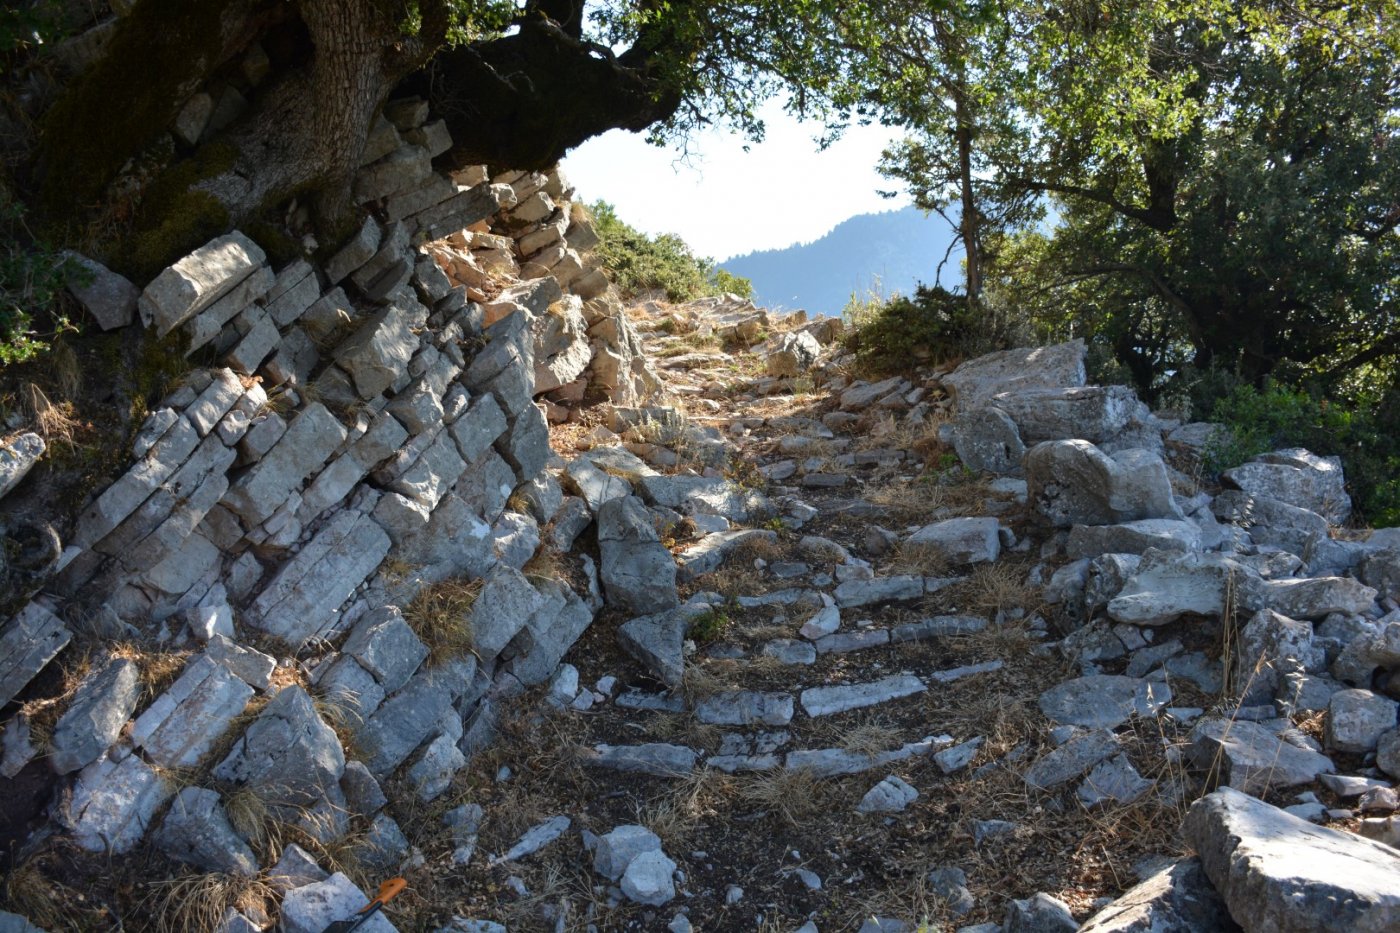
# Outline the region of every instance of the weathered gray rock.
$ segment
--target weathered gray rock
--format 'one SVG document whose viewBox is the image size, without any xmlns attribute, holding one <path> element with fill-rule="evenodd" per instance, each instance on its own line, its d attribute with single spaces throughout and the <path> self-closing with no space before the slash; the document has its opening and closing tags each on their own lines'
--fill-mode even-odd
<svg viewBox="0 0 1400 933">
<path fill-rule="evenodd" d="M 812 334 L 804 331 L 798 331 L 780 335 L 774 348 L 765 359 L 765 368 L 768 375 L 779 378 L 799 376 L 808 371 L 815 362 L 821 351 L 821 346 Z"/>
<path fill-rule="evenodd" d="M 679 686 L 684 672 L 684 639 L 693 618 L 707 611 L 705 606 L 685 605 L 669 610 L 632 619 L 618 627 L 618 640 L 623 649 L 639 661 L 654 676 L 669 687 Z"/>
<path fill-rule="evenodd" d="M 397 607 L 390 606 L 367 613 L 361 617 L 342 646 L 342 651 L 352 656 L 373 675 L 386 693 L 391 693 L 403 686 L 429 653 L 427 649 L 404 620 Z"/>
<path fill-rule="evenodd" d="M 1162 868 L 1100 910 L 1080 928 L 1080 933 L 1232 933 L 1240 928 L 1230 917 L 1225 903 L 1206 877 L 1199 858 L 1180 859 Z"/>
<path fill-rule="evenodd" d="M 640 854 L 630 862 L 622 877 L 621 888 L 625 896 L 635 902 L 652 906 L 661 906 L 671 901 L 675 896 L 673 877 L 677 865 L 661 851 L 657 849 Z"/>
<path fill-rule="evenodd" d="M 65 268 L 67 289 L 92 316 L 102 330 L 106 331 L 126 326 L 132 323 L 141 291 L 127 278 L 84 256 L 67 250 L 64 254 L 67 264 Z"/>
<path fill-rule="evenodd" d="M 206 655 L 199 655 L 187 663 L 181 675 L 169 689 L 155 700 L 132 724 L 130 734 L 134 745 L 142 749 L 150 760 L 166 768 L 192 768 L 210 750 L 246 706 L 254 692 L 252 688 Z"/>
<path fill-rule="evenodd" d="M 609 473 L 598 467 L 590 460 L 580 457 L 570 462 L 565 469 L 564 476 L 566 482 L 586 503 L 590 511 L 596 514 L 603 504 L 614 499 L 622 498 L 632 494 L 631 485 L 625 480 Z"/>
<path fill-rule="evenodd" d="M 1252 495 L 1267 497 L 1315 512 L 1334 524 L 1344 524 L 1350 513 L 1351 501 L 1345 490 L 1345 481 L 1340 457 L 1319 457 L 1300 447 L 1261 455 L 1250 462 L 1223 472 L 1221 481 Z"/>
<path fill-rule="evenodd" d="M 1151 716 L 1171 702 L 1171 689 L 1165 683 L 1115 675 L 1090 675 L 1061 683 L 1040 694 L 1039 705 L 1041 711 L 1054 722 L 1096 729 L 1111 729 L 1135 716 Z"/>
<path fill-rule="evenodd" d="M 676 558 L 680 580 L 689 580 L 718 569 L 731 554 L 753 540 L 776 541 L 777 535 L 773 530 L 748 528 L 717 532 L 706 535 L 696 543 L 684 549 Z"/>
<path fill-rule="evenodd" d="M 610 881 L 616 882 L 621 878 L 627 867 L 637 856 L 652 851 L 661 851 L 662 846 L 660 838 L 644 827 L 636 825 L 623 825 L 598 838 L 594 851 L 593 870 Z"/>
<path fill-rule="evenodd" d="M 31 432 L 22 434 L 0 447 L 0 498 L 4 497 L 15 488 L 38 462 L 46 450 L 46 445 L 42 437 Z"/>
<path fill-rule="evenodd" d="M 513 468 L 518 482 L 527 482 L 537 476 L 548 461 L 551 451 L 549 444 L 549 426 L 545 416 L 536 405 L 528 404 L 511 422 L 510 431 L 496 442 L 496 450 Z"/>
<path fill-rule="evenodd" d="M 1283 681 L 1284 674 L 1296 670 L 1318 671 L 1325 667 L 1325 654 L 1313 646 L 1313 628 L 1306 622 L 1299 622 L 1269 610 L 1262 610 L 1253 616 L 1242 631 L 1236 654 L 1234 682 L 1241 695 L 1242 705 L 1254 705 L 1272 700 Z"/>
<path fill-rule="evenodd" d="M 1066 555 L 1072 559 L 1111 554 L 1141 554 L 1152 548 L 1164 551 L 1192 551 L 1201 549 L 1202 539 L 1200 527 L 1191 521 L 1166 519 L 1147 519 L 1116 525 L 1075 525 L 1071 530 L 1066 546 Z"/>
<path fill-rule="evenodd" d="M 1117 755 L 1098 764 L 1091 770 L 1076 792 L 1076 796 L 1082 805 L 1089 808 L 1105 803 L 1125 805 L 1136 801 L 1155 787 L 1155 782 L 1138 773 L 1126 756 Z"/>
<path fill-rule="evenodd" d="M 94 761 L 116 741 L 123 727 L 134 711 L 142 691 L 137 664 L 129 659 L 118 658 L 111 661 L 80 685 L 71 704 L 55 726 L 50 742 L 49 762 L 57 773 L 66 774 L 84 767 Z"/>
<path fill-rule="evenodd" d="M 0 636 L 0 707 L 6 705 L 27 686 L 31 679 L 68 644 L 72 635 L 60 619 L 37 601 L 32 601 L 8 622 Z"/>
<path fill-rule="evenodd" d="M 1143 519 L 1164 518 L 1180 520 L 1184 517 L 1174 500 L 1165 465 L 1155 453 L 1139 449 L 1117 451 L 1110 457 L 1089 442 L 1080 440 L 1044 441 L 1028 450 L 1024 460 L 1029 502 L 1046 521 L 1056 526 L 1119 524 Z"/>
<path fill-rule="evenodd" d="M 1376 932 L 1394 929 L 1400 912 L 1400 857 L 1393 848 L 1349 833 L 1314 825 L 1228 787 L 1195 801 L 1185 819 L 1183 833 L 1197 851 L 1207 876 L 1222 895 L 1234 920 L 1249 930 L 1309 931 L 1351 930 Z"/>
<path fill-rule="evenodd" d="M 1016 424 L 1007 413 L 992 405 L 968 411 L 960 411 L 949 432 L 952 445 L 960 460 L 971 470 L 1003 474 L 1019 475 L 1026 448 Z"/>
<path fill-rule="evenodd" d="M 1377 594 L 1375 590 L 1350 577 L 1316 577 L 1266 580 L 1262 583 L 1264 599 L 1269 608 L 1290 618 L 1305 619 L 1321 619 L 1333 613 L 1357 614 L 1366 611 L 1374 604 Z"/>
<path fill-rule="evenodd" d="M 470 613 L 473 649 L 481 659 L 493 658 L 500 653 L 526 624 L 527 619 L 543 606 L 544 598 L 523 574 L 507 565 L 497 565 L 487 576 L 481 592 L 473 604 Z"/>
<path fill-rule="evenodd" d="M 220 780 L 252 787 L 265 802 L 273 805 L 310 806 L 337 787 L 345 766 L 344 752 L 335 732 L 321 719 L 310 696 L 298 685 L 283 689 L 272 699 L 212 773 Z"/>
<path fill-rule="evenodd" d="M 675 586 L 676 566 L 669 552 L 662 544 L 647 509 L 637 497 L 629 496 L 604 503 L 598 511 L 598 540 L 600 555 L 600 574 L 609 602 L 625 610 L 642 613 L 656 613 L 675 607 L 679 601 Z"/>
<path fill-rule="evenodd" d="M 1327 538 L 1329 529 L 1327 520 L 1315 512 L 1262 495 L 1252 495 L 1243 491 L 1227 489 L 1211 501 L 1211 511 L 1218 519 L 1247 527 L 1253 540 L 1257 544 L 1281 547 L 1299 556 L 1307 554 L 1314 541 Z"/>
<path fill-rule="evenodd" d="M 1236 609 L 1256 610 L 1263 608 L 1262 585 L 1257 575 L 1247 567 L 1231 559 L 1215 553 L 1169 552 L 1151 549 L 1144 553 L 1137 569 L 1116 596 L 1108 602 L 1107 612 L 1115 621 L 1148 626 L 1164 625 L 1185 614 L 1220 616 L 1228 597 Z"/>
<path fill-rule="evenodd" d="M 122 854 L 130 850 L 142 839 L 156 812 L 175 791 L 149 764 L 123 747 L 117 761 L 108 753 L 83 769 L 74 785 L 72 795 L 59 817 L 72 832 L 74 841 L 82 848 L 91 852 Z"/>
<path fill-rule="evenodd" d="M 409 363 L 418 345 L 418 337 L 411 332 L 408 313 L 397 305 L 391 305 L 375 313 L 349 338 L 336 349 L 335 360 L 353 380 L 356 389 L 362 398 L 374 398 L 406 374 Z"/>
<path fill-rule="evenodd" d="M 1192 731 L 1188 755 L 1196 767 L 1209 770 L 1218 769 L 1223 782 L 1245 793 L 1262 794 L 1273 788 L 1298 786 L 1310 783 L 1321 774 L 1334 772 L 1335 768 L 1330 759 L 1320 753 L 1285 742 L 1267 728 L 1255 722 L 1211 718 L 1201 720 Z"/>
<path fill-rule="evenodd" d="M 1085 381 L 1085 344 L 1077 339 L 1063 344 L 1036 348 L 1018 348 L 985 355 L 963 363 L 952 373 L 942 378 L 944 386 L 952 392 L 960 411 L 972 411 L 999 393 L 1023 391 L 1028 389 L 1082 386 Z"/>
<path fill-rule="evenodd" d="M 1112 732 L 1101 729 L 1076 736 L 1036 761 L 1023 775 L 1023 779 L 1032 787 L 1043 791 L 1047 791 L 1084 774 L 1098 763 L 1119 753 L 1120 749 L 1118 740 Z"/>
<path fill-rule="evenodd" d="M 924 593 L 924 579 L 916 575 L 897 575 L 866 580 L 850 580 L 837 586 L 833 595 L 839 608 L 851 608 L 878 603 L 919 599 Z"/>
<path fill-rule="evenodd" d="M 138 306 L 144 323 L 149 327 L 154 326 L 161 337 L 219 299 L 232 290 L 266 261 L 266 256 L 262 249 L 241 233 L 235 232 L 211 241 L 180 260 L 157 276 L 140 295 Z"/>
<path fill-rule="evenodd" d="M 382 780 L 411 755 L 423 742 L 440 729 L 442 718 L 450 709 L 455 696 L 450 684 L 451 676 L 430 670 L 417 675 L 400 691 L 387 699 L 356 731 L 357 740 L 370 755 L 364 763 L 376 777 Z"/>
<path fill-rule="evenodd" d="M 344 874 L 336 872 L 325 880 L 291 889 L 284 897 L 281 906 L 281 927 L 284 933 L 322 933 L 332 922 L 351 919 L 369 903 L 370 899 Z M 397 933 L 396 927 L 380 912 L 369 917 L 357 930 L 363 933 Z"/>
<path fill-rule="evenodd" d="M 594 747 L 593 753 L 582 758 L 586 764 L 596 767 L 624 772 L 646 774 L 663 777 L 684 777 L 693 771 L 698 758 L 695 751 L 686 747 L 663 743 L 649 743 L 640 745 L 620 746 L 601 744 Z"/>
<path fill-rule="evenodd" d="M 310 473 L 322 465 L 345 440 L 347 432 L 331 412 L 318 402 L 312 402 L 296 416 L 275 446 L 248 472 L 231 485 L 222 503 L 250 524 L 257 524 L 267 519 L 294 492 L 298 490 Z"/>
<path fill-rule="evenodd" d="M 709 697 L 696 704 L 695 715 L 700 722 L 713 725 L 743 726 L 760 724 L 772 726 L 785 726 L 790 722 L 794 711 L 793 696 L 785 693 L 765 693 L 753 691 L 731 691 Z"/>
<path fill-rule="evenodd" d="M 1399 702 L 1363 689 L 1348 689 L 1333 694 L 1328 709 L 1325 743 L 1329 750 L 1358 753 L 1374 752 L 1381 736 L 1396 727 Z"/>
<path fill-rule="evenodd" d="M 1005 412 L 1016 425 L 1020 436 L 1027 445 L 1062 439 L 1081 439 L 1100 445 L 1121 432 L 1135 415 L 1146 415 L 1146 409 L 1131 388 L 1124 386 L 1076 386 L 1072 387 L 1034 388 L 1001 393 L 992 397 L 989 404 Z"/>
<path fill-rule="evenodd" d="M 952 564 L 967 564 L 995 561 L 1000 553 L 999 521 L 995 518 L 985 517 L 951 518 L 924 526 L 906 540 L 903 547 L 919 553 L 925 553 Z"/>
<path fill-rule="evenodd" d="M 1008 906 L 1001 929 L 1003 933 L 1075 933 L 1079 928 L 1079 924 L 1073 917 L 1066 903 L 1043 892 L 1023 900 L 1012 900 Z"/>
<path fill-rule="evenodd" d="M 723 477 L 652 475 L 642 475 L 636 481 L 640 492 L 651 504 L 679 510 L 687 514 L 701 513 L 721 516 L 732 521 L 746 522 L 766 507 L 759 495 Z"/>
<path fill-rule="evenodd" d="M 906 674 L 889 676 L 873 682 L 848 685 L 810 688 L 802 692 L 800 699 L 803 708 L 809 716 L 817 717 L 875 705 L 923 692 L 928 688 L 917 676 Z"/>
<path fill-rule="evenodd" d="M 233 829 L 216 792 L 201 787 L 185 787 L 173 800 L 155 836 L 156 843 L 166 855 L 206 871 L 251 877 L 259 871 L 257 857 Z"/>
<path fill-rule="evenodd" d="M 919 796 L 918 791 L 896 775 L 889 775 L 865 794 L 855 810 L 860 813 L 886 813 L 902 811 Z"/>
<path fill-rule="evenodd" d="M 333 629 L 341 606 L 379 564 L 391 548 L 390 538 L 371 517 L 353 509 L 347 509 L 337 513 L 266 585 L 243 616 L 243 621 L 296 646 Z"/>
</svg>

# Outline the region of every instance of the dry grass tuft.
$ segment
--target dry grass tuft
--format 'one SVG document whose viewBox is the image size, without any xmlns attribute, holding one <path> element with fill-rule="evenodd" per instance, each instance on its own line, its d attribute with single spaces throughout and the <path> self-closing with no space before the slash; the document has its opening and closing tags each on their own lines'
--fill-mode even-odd
<svg viewBox="0 0 1400 933">
<path fill-rule="evenodd" d="M 730 689 L 732 685 L 730 679 L 721 677 L 706 666 L 695 664 L 687 664 L 682 675 L 681 689 L 688 702 L 692 704 Z"/>
<path fill-rule="evenodd" d="M 76 409 L 72 401 L 53 403 L 37 384 L 27 382 L 21 390 L 23 401 L 38 432 L 50 446 L 60 441 L 70 448 L 75 446 L 74 434 L 81 424 L 75 413 Z"/>
<path fill-rule="evenodd" d="M 429 649 L 428 665 L 438 665 L 472 650 L 473 638 L 470 622 L 470 611 L 483 587 L 482 581 L 453 578 L 424 586 L 404 610 L 404 619 Z"/>
<path fill-rule="evenodd" d="M 1014 609 L 1034 611 L 1041 606 L 1042 589 L 1027 583 L 1029 568 L 1019 561 L 1000 560 L 978 565 L 961 586 L 964 605 L 978 612 L 992 613 Z"/>
<path fill-rule="evenodd" d="M 259 908 L 273 899 L 274 892 L 264 879 L 213 873 L 190 873 L 146 883 L 142 905 L 151 922 L 151 928 L 160 933 L 184 933 L 188 931 L 217 929 L 224 914 L 229 908 Z"/>
<path fill-rule="evenodd" d="M 749 777 L 739 782 L 739 797 L 746 802 L 767 809 L 789 826 L 797 826 L 827 810 L 827 789 L 811 770 L 781 768 Z"/>
<path fill-rule="evenodd" d="M 861 721 L 845 724 L 831 723 L 830 740 L 831 744 L 852 753 L 873 756 L 897 747 L 901 744 L 901 733 L 898 728 L 882 720 L 876 715 Z"/>
<path fill-rule="evenodd" d="M 933 548 L 904 541 L 897 546 L 890 567 L 898 573 L 916 574 L 934 577 L 944 577 L 950 574 L 950 566 L 945 556 Z"/>
<path fill-rule="evenodd" d="M 85 898 L 80 892 L 48 876 L 42 869 L 37 858 L 30 858 L 11 869 L 5 877 L 3 885 L 3 904 L 6 909 L 28 919 L 33 925 L 46 930 L 92 930 L 105 928 L 106 911 L 84 906 Z"/>
</svg>

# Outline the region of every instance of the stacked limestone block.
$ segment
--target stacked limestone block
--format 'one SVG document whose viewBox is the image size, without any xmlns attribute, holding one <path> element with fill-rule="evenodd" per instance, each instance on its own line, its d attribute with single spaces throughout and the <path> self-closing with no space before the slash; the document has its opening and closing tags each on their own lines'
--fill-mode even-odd
<svg viewBox="0 0 1400 933">
<path fill-rule="evenodd" d="M 57 611 L 59 600 L 79 601 L 111 628 L 193 651 L 172 685 L 148 704 L 139 704 L 128 662 L 109 658 L 77 692 L 50 756 L 69 800 L 57 817 L 82 848 L 127 852 L 151 831 L 164 852 L 207 870 L 251 874 L 259 866 L 223 810 L 226 794 L 248 787 L 274 812 L 318 835 L 336 835 L 357 820 L 372 841 L 366 862 L 394 865 L 409 845 L 386 812 L 381 780 L 403 777 L 422 799 L 434 799 L 491 735 L 501 701 L 549 678 L 600 607 L 596 578 L 586 597 L 555 580 L 528 577 L 520 571 L 541 546 L 541 527 L 572 506 L 545 468 L 551 457 L 546 416 L 592 392 L 639 402 L 656 386 L 604 277 L 579 257 L 593 242 L 558 172 L 488 178 L 483 168 L 445 178 L 430 163 L 452 143 L 419 100 L 391 102 L 372 134 L 354 191 L 369 213 L 353 237 L 323 266 L 301 258 L 275 270 L 261 247 L 239 231 L 219 237 L 169 267 L 144 288 L 137 303 L 144 327 L 221 363 L 195 372 L 147 417 L 132 446 L 133 466 L 84 507 L 48 589 L 0 629 L 0 644 L 17 646 L 0 665 L 5 702 L 19 694 L 72 637 Z M 470 614 L 473 652 L 436 662 L 400 612 L 420 587 L 451 578 L 482 581 Z M 323 714 L 350 724 L 364 761 L 348 756 Z M 171 774 L 205 774 L 208 786 L 178 791 Z M 4 726 L 26 748 L 24 722 Z"/>
</svg>

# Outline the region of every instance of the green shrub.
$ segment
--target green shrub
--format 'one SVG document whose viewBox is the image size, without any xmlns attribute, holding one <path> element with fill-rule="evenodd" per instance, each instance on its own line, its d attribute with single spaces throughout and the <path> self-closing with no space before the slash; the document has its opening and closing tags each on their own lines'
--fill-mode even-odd
<svg viewBox="0 0 1400 933">
<path fill-rule="evenodd" d="M 60 253 L 33 238 L 24 223 L 24 212 L 19 204 L 5 199 L 0 191 L 0 366 L 30 359 L 47 349 L 52 337 L 62 332 L 75 330 L 60 308 L 60 297 L 66 278 L 66 261 Z"/>
<path fill-rule="evenodd" d="M 1288 447 L 1304 447 L 1320 455 L 1340 455 L 1357 516 L 1378 527 L 1400 524 L 1400 389 L 1393 387 L 1379 397 L 1347 403 L 1316 396 L 1299 389 L 1271 381 L 1261 390 L 1249 385 L 1238 385 L 1211 405 L 1206 416 L 1225 425 L 1230 433 L 1206 449 L 1206 466 L 1213 471 L 1228 468 L 1266 451 Z"/>
<path fill-rule="evenodd" d="M 745 298 L 752 298 L 752 282 L 716 266 L 712 260 L 695 256 L 688 245 L 678 236 L 666 233 L 652 238 L 620 220 L 611 204 L 599 200 L 589 208 L 599 239 L 597 250 L 612 281 L 624 295 L 630 297 L 647 290 L 661 290 L 674 302 L 730 292 Z"/>
<path fill-rule="evenodd" d="M 907 370 L 915 359 L 939 361 L 969 354 L 982 339 L 981 314 L 969 307 L 966 297 L 941 288 L 919 285 L 913 297 L 896 295 L 885 301 L 873 297 L 862 300 L 853 296 L 842 315 L 850 327 L 846 341 L 847 347 L 856 353 L 863 366 L 873 371 Z"/>
</svg>

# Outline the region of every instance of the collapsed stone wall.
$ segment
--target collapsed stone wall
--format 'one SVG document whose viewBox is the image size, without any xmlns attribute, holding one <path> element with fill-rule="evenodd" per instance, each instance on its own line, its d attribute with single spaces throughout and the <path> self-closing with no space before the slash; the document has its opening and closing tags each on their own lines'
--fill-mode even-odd
<svg viewBox="0 0 1400 933">
<path fill-rule="evenodd" d="M 445 177 L 431 163 L 452 144 L 441 121 L 429 121 L 426 103 L 415 99 L 390 102 L 371 135 L 354 189 L 366 217 L 352 238 L 324 263 L 301 257 L 275 269 L 261 245 L 239 231 L 221 236 L 173 264 L 142 289 L 87 259 L 91 277 L 73 290 L 105 330 L 140 323 L 149 335 L 219 363 L 193 372 L 146 417 L 132 444 L 130 469 L 83 507 L 44 588 L 0 630 L 0 706 L 8 705 L 71 642 L 76 618 L 104 643 L 131 641 L 191 652 L 175 681 L 146 705 L 132 659 L 102 652 L 48 739 L 48 763 L 67 786 L 59 818 L 82 849 L 126 853 L 154 826 L 165 853 L 209 870 L 253 874 L 257 861 L 223 813 L 227 794 L 251 787 L 271 810 L 315 833 L 341 833 L 352 817 L 370 826 L 371 850 L 396 863 L 408 846 L 386 811 L 379 783 L 398 775 L 426 802 L 444 792 L 453 774 L 490 738 L 498 701 L 547 680 L 602 605 L 594 566 L 581 556 L 582 592 L 525 568 L 540 549 L 566 550 L 592 516 L 585 502 L 565 495 L 550 473 L 549 421 L 567 420 L 584 401 L 645 402 L 658 385 L 605 274 L 586 257 L 597 237 L 561 173 L 511 172 L 491 178 L 483 166 Z M 448 580 L 475 581 L 467 617 L 471 649 L 436 657 L 399 611 L 422 591 Z M 38 755 L 23 714 L 6 723 L 3 774 L 11 778 Z M 44 448 L 36 435 L 14 445 L 1 494 L 14 488 Z M 172 771 L 206 769 L 214 787 L 175 788 Z M 361 760 L 347 752 L 330 721 L 349 729 Z"/>
</svg>

